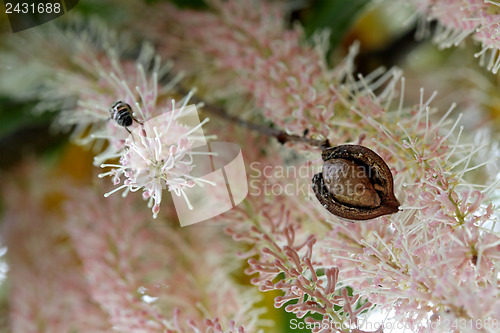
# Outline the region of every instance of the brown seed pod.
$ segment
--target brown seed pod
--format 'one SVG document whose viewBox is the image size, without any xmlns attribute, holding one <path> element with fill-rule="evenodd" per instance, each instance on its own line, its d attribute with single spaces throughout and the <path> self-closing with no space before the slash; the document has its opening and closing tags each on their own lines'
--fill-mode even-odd
<svg viewBox="0 0 500 333">
<path fill-rule="evenodd" d="M 400 204 L 394 195 L 393 188 L 393 178 L 390 169 L 380 156 L 366 147 L 358 145 L 343 145 L 324 149 L 321 157 L 325 162 L 323 166 L 323 172 L 315 175 L 312 180 L 312 187 L 320 203 L 331 213 L 342 218 L 352 220 L 368 220 L 384 215 L 398 212 Z"/>
</svg>

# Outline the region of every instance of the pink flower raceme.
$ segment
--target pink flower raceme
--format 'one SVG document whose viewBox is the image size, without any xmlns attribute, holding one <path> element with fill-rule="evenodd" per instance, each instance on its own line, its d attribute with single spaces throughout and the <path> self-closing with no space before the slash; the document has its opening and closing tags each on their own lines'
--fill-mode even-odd
<svg viewBox="0 0 500 333">
<path fill-rule="evenodd" d="M 240 253 L 240 257 L 247 259 L 248 267 L 245 272 L 253 277 L 250 281 L 262 291 L 281 291 L 282 295 L 275 297 L 274 303 L 275 307 L 284 309 L 307 321 L 312 326 L 321 327 L 320 323 L 314 320 L 313 315 L 337 324 L 337 327 L 356 323 L 359 313 L 370 307 L 370 303 L 356 295 L 352 296 L 343 295 L 339 282 L 339 271 L 337 267 L 327 264 L 327 257 L 321 257 L 321 250 L 325 240 L 327 227 L 318 222 L 323 218 L 314 208 L 314 203 L 308 200 L 309 191 L 302 192 L 302 182 L 297 172 L 291 172 L 288 178 L 275 178 L 269 170 L 280 169 L 284 164 L 273 150 L 268 152 L 269 156 L 262 156 L 258 148 L 252 145 L 245 150 L 245 158 L 252 161 L 251 168 L 255 172 L 250 175 L 250 183 L 253 191 L 247 199 L 247 204 L 236 208 L 216 219 L 230 223 L 224 229 L 235 240 L 249 244 L 252 248 L 246 253 Z M 287 190 L 274 196 L 264 195 L 270 188 Z M 300 167 L 303 172 L 312 166 L 298 164 L 293 167 Z M 342 332 L 334 327 L 330 329 L 321 332 Z M 357 310 L 343 311 L 352 308 Z M 265 168 L 260 171 L 259 166 Z"/>
<path fill-rule="evenodd" d="M 273 197 L 272 205 L 258 200 L 240 217 L 233 217 L 241 224 L 228 227 L 228 232 L 236 239 L 254 244 L 250 253 L 259 257 L 249 263 L 252 267 L 248 272 L 259 273 L 262 278 L 252 281 L 263 288 L 280 289 L 292 296 L 298 295 L 299 305 L 288 307 L 301 315 L 307 310 L 328 311 L 314 298 L 309 305 L 294 290 L 296 278 L 303 285 L 316 288 L 310 284 L 320 269 L 339 269 L 337 284 L 352 286 L 355 294 L 377 306 L 405 310 L 397 313 L 399 321 L 422 323 L 427 318 L 469 318 L 479 314 L 474 311 L 465 314 L 461 311 L 453 290 L 475 286 L 481 295 L 490 290 L 498 264 L 493 250 L 485 249 L 496 248 L 497 234 L 491 227 L 498 218 L 491 205 L 491 196 L 497 185 L 496 174 L 487 172 L 494 169 L 499 150 L 486 142 L 477 143 L 459 126 L 461 115 L 452 123 L 449 116 L 454 109 L 454 105 L 441 117 L 436 116 L 436 110 L 430 106 L 435 94 L 425 98 L 422 88 L 418 106 L 404 105 L 405 81 L 400 70 L 378 70 L 365 77 L 354 77 L 351 71 L 356 47 L 343 64 L 330 71 L 322 69 L 307 71 L 304 66 L 322 66 L 308 44 L 301 44 L 300 33 L 286 31 L 275 22 L 280 9 L 256 6 L 261 2 L 247 2 L 242 5 L 261 10 L 257 19 L 251 10 L 243 10 L 234 3 L 213 1 L 213 11 L 196 12 L 172 9 L 172 19 L 166 24 L 175 22 L 171 41 L 190 69 L 196 68 L 196 77 L 203 78 L 219 73 L 218 82 L 238 82 L 241 90 L 249 94 L 253 103 L 264 109 L 262 113 L 271 121 L 297 133 L 308 124 L 334 143 L 361 142 L 377 151 L 391 168 L 394 175 L 396 196 L 403 204 L 400 213 L 362 224 L 346 224 L 333 217 L 327 217 L 334 231 L 324 236 L 303 220 L 321 221 L 304 199 L 299 205 L 291 198 Z M 294 234 L 304 240 L 311 236 L 316 240 L 312 269 L 306 263 L 306 257 L 293 253 L 305 247 L 287 245 L 287 228 L 277 228 L 275 224 L 295 225 L 300 220 L 300 227 L 294 228 Z M 477 9 L 472 6 L 459 13 L 437 10 L 463 29 L 454 36 L 462 39 L 462 30 L 472 28 L 460 19 Z M 332 73 L 343 82 L 330 80 L 328 97 L 318 90 L 324 76 Z M 472 259 L 485 264 L 473 267 L 475 281 L 487 279 L 489 283 L 468 284 L 463 277 L 470 273 Z M 494 299 L 485 296 L 486 311 L 481 319 L 494 315 Z M 221 88 L 216 83 L 203 91 L 208 97 L 215 96 Z M 488 186 L 474 185 L 469 178 L 471 174 L 478 175 Z M 283 262 L 291 260 L 299 275 L 289 275 L 290 269 Z M 284 275 L 290 280 L 277 285 L 273 277 Z M 445 276 L 451 269 L 460 272 L 455 279 Z M 453 283 L 452 287 L 442 293 L 442 281 Z M 281 57 L 291 49 L 299 56 Z M 427 267 L 431 255 L 438 264 Z M 274 37 L 279 29 L 282 40 L 274 42 Z M 442 8 L 456 4 L 452 1 L 445 1 Z M 301 73 L 309 73 L 308 80 L 301 80 Z M 317 110 L 326 110 L 323 120 Z M 304 112 L 296 112 L 304 105 L 308 105 Z M 446 250 L 448 245 L 454 252 L 453 256 Z M 322 104 L 308 104 L 303 101 L 314 101 Z M 206 36 L 220 36 L 215 41 Z M 197 21 L 187 20 L 188 14 Z M 480 256 L 476 246 L 483 249 Z"/>
<path fill-rule="evenodd" d="M 361 318 L 381 309 L 394 310 L 397 321 L 422 325 L 422 331 L 432 329 L 431 325 L 449 320 L 487 320 L 498 316 L 498 211 L 492 203 L 498 184 L 498 150 L 486 140 L 479 142 L 458 121 L 449 121 L 454 104 L 441 118 L 431 106 L 435 93 L 426 99 L 422 88 L 419 103 L 414 106 L 404 105 L 405 81 L 399 69 L 379 70 L 364 77 L 352 73 L 356 45 L 344 62 L 330 69 L 326 66 L 321 42 L 312 45 L 305 43 L 301 29 L 287 30 L 283 16 L 286 6 L 278 2 L 213 0 L 208 11 L 181 10 L 163 3 L 145 7 L 134 1 L 134 8 L 157 11 L 155 23 L 141 26 L 142 31 L 162 36 L 160 48 L 161 55 L 173 55 L 193 79 L 203 83 L 200 92 L 209 98 L 228 97 L 236 91 L 241 93 L 226 104 L 236 113 L 241 105 L 248 104 L 254 113 L 245 116 L 264 118 L 298 135 L 308 127 L 314 135 L 330 138 L 333 144 L 356 143 L 371 147 L 386 161 L 394 175 L 396 196 L 402 204 L 397 214 L 357 224 L 347 224 L 330 215 L 305 193 L 299 193 L 300 181 L 308 183 L 310 177 L 298 177 L 296 185 L 289 187 L 282 177 L 262 172 L 268 184 L 293 191 L 291 195 L 261 192 L 218 219 L 233 222 L 225 229 L 234 239 L 249 243 L 247 274 L 256 274 L 251 282 L 263 290 L 278 290 L 284 293 L 275 299 L 275 305 L 313 322 L 310 313 L 338 323 L 354 324 Z M 209 270 L 222 279 L 227 272 L 215 256 L 207 255 L 202 262 L 187 256 L 190 243 L 203 244 L 203 237 L 189 234 L 184 239 L 176 229 L 152 232 L 143 220 L 113 197 L 104 204 L 96 197 L 82 195 L 83 207 L 74 206 L 71 233 L 90 281 L 93 296 L 118 327 L 144 325 L 169 331 L 208 330 L 219 331 L 239 329 L 241 312 L 233 313 L 230 308 L 241 308 L 233 289 L 218 288 L 219 278 L 212 285 L 202 278 L 202 285 L 209 285 L 208 302 L 196 308 L 204 316 L 190 312 L 200 301 L 191 279 Z M 98 133 L 91 127 L 91 132 L 116 145 L 104 155 L 103 159 L 120 158 L 103 176 L 110 176 L 124 193 L 141 190 L 150 201 L 154 215 L 158 214 L 163 189 L 168 189 L 179 195 L 199 181 L 191 175 L 196 141 L 189 132 L 193 127 L 184 127 L 167 107 L 168 93 L 162 94 L 154 74 L 135 66 L 133 61 L 110 57 L 104 52 L 90 62 L 91 72 L 102 79 L 102 91 L 87 83 L 81 85 L 89 101 L 95 102 L 78 115 L 84 129 L 87 114 L 104 116 L 111 94 L 121 93 L 145 125 L 134 124 L 133 135 L 125 140 L 126 131 L 111 121 Z M 478 37 L 482 27 L 467 19 L 482 14 L 494 19 L 493 3 L 478 1 L 425 2 L 433 6 L 430 12 L 447 26 L 442 35 L 454 43 L 471 34 Z M 240 140 L 251 161 L 259 160 L 267 168 L 306 165 L 313 168 L 319 154 L 303 146 L 278 150 L 264 140 L 249 136 Z M 168 253 L 168 271 L 158 269 L 162 252 Z M 166 281 L 177 288 L 165 290 L 147 281 Z M 181 301 L 177 311 L 167 304 L 172 294 Z M 489 35 L 495 24 L 484 23 L 484 32 Z M 172 248 L 187 261 L 173 260 Z M 218 240 L 206 247 L 215 251 L 220 244 Z M 233 141 L 239 136 L 222 133 Z M 136 226 L 144 227 L 144 233 L 137 231 Z M 490 68 L 497 68 L 494 57 Z M 181 104 L 188 105 L 189 95 Z M 78 77 L 73 72 L 67 79 Z"/>
<path fill-rule="evenodd" d="M 178 64 L 187 74 L 193 76 L 200 87 L 209 87 L 209 99 L 213 97 L 234 95 L 235 90 L 241 93 L 250 93 L 257 107 L 261 109 L 263 115 L 279 127 L 293 133 L 302 134 L 306 128 L 313 134 L 328 137 L 332 131 L 328 125 L 335 113 L 336 95 L 330 90 L 330 86 L 340 84 L 351 70 L 352 57 L 348 57 L 345 62 L 332 70 L 328 69 L 325 58 L 325 35 L 317 36 L 313 45 L 308 45 L 303 42 L 304 32 L 298 27 L 289 31 L 282 17 L 284 9 L 281 5 L 262 1 L 210 1 L 211 11 L 200 12 L 187 10 L 180 10 L 169 4 L 163 4 L 150 15 L 163 14 L 157 20 L 165 25 L 161 28 L 170 33 L 161 36 L 159 52 L 179 59 Z M 144 26 L 137 26 L 140 30 L 148 29 Z M 232 80 L 232 84 L 228 85 L 227 80 Z"/>
<path fill-rule="evenodd" d="M 9 266 L 7 277 L 9 284 L 9 332 L 63 332 L 80 331 L 102 333 L 112 330 L 107 314 L 92 298 L 89 292 L 89 285 L 78 255 L 66 228 L 66 221 L 57 207 L 57 203 L 69 188 L 69 180 L 61 178 L 59 173 L 56 178 L 48 172 L 46 166 L 31 162 L 17 167 L 17 173 L 4 180 L 2 188 L 5 213 L 2 217 L 2 226 L 0 233 L 3 245 L 9 248 L 4 258 Z"/>
<path fill-rule="evenodd" d="M 238 284 L 230 275 L 238 266 L 226 261 L 227 255 L 238 250 L 223 233 L 220 227 L 210 226 L 177 227 L 172 215 L 158 223 L 152 223 L 149 214 L 136 206 L 130 197 L 125 199 L 114 197 L 104 200 L 99 194 L 102 190 L 83 188 L 58 174 L 48 172 L 43 165 L 34 164 L 20 167 L 17 177 L 4 182 L 6 214 L 3 218 L 0 236 L 8 247 L 7 255 L 9 287 L 9 327 L 12 332 L 110 332 L 118 330 L 125 332 L 160 332 L 185 333 L 199 331 L 214 333 L 231 332 L 246 333 L 257 332 L 261 324 L 259 318 L 261 311 L 255 304 L 260 300 L 256 292 Z"/>
<path fill-rule="evenodd" d="M 74 199 L 66 204 L 69 217 L 68 228 L 84 270 L 92 297 L 107 314 L 112 325 L 121 331 L 154 332 L 186 332 L 199 331 L 215 333 L 229 332 L 256 332 L 260 310 L 254 306 L 259 297 L 252 291 L 240 286 L 231 278 L 230 272 L 236 267 L 225 261 L 227 253 L 235 250 L 226 237 L 220 238 L 221 229 L 214 226 L 194 226 L 180 229 L 172 219 L 163 219 L 163 223 L 152 223 L 148 215 L 135 208 L 130 198 L 123 199 L 115 197 L 102 201 L 95 191 L 83 190 L 74 193 Z M 215 244 L 212 239 L 219 239 Z"/>
<path fill-rule="evenodd" d="M 500 48 L 500 28 L 497 23 L 500 17 L 500 4 L 494 1 L 484 0 L 426 0 L 422 1 L 413 1 L 422 14 L 429 19 L 437 19 L 439 24 L 434 39 L 436 43 L 443 47 L 448 47 L 459 44 L 470 35 L 482 44 L 482 50 L 475 55 L 481 58 L 481 63 L 486 65 L 493 73 L 497 73 L 500 68 L 500 59 L 498 56 Z M 489 52 L 489 61 L 487 58 Z"/>
</svg>

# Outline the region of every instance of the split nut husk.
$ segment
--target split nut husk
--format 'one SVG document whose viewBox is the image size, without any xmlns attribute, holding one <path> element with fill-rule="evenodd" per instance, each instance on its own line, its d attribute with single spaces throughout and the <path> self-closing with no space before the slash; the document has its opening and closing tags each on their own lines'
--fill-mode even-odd
<svg viewBox="0 0 500 333">
<path fill-rule="evenodd" d="M 312 180 L 312 186 L 317 198 L 324 207 L 331 213 L 342 218 L 352 220 L 368 220 L 384 215 L 398 212 L 400 204 L 394 195 L 392 174 L 389 168 L 382 158 L 370 149 L 359 145 L 343 145 L 335 147 L 327 148 L 322 152 L 322 159 L 325 161 L 322 172 L 315 175 Z"/>
</svg>

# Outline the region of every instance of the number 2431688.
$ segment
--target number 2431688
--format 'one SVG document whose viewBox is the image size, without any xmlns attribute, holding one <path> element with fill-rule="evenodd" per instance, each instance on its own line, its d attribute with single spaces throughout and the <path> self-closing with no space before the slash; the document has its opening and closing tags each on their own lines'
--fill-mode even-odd
<svg viewBox="0 0 500 333">
<path fill-rule="evenodd" d="M 60 13 L 62 9 L 60 3 L 40 3 L 36 4 L 32 3 L 17 3 L 15 4 L 7 2 L 5 3 L 6 13 L 9 14 L 15 14 L 24 13 L 41 14 L 45 13 L 49 14 L 54 13 Z"/>
</svg>

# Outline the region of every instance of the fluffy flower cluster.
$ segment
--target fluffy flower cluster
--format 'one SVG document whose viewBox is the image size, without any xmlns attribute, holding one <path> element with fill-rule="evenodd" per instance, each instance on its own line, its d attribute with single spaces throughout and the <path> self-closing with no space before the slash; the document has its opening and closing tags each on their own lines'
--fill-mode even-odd
<svg viewBox="0 0 500 333">
<path fill-rule="evenodd" d="M 50 174 L 41 166 L 34 164 L 20 167 L 18 176 L 30 173 L 32 177 L 30 181 L 13 177 L 2 187 L 4 202 L 7 208 L 2 220 L 1 240 L 8 248 L 8 253 L 5 258 L 9 266 L 8 277 L 10 281 L 9 302 L 9 324 L 11 332 L 68 332 L 72 331 L 105 332 L 111 328 L 107 322 L 107 315 L 92 298 L 88 293 L 88 286 L 77 254 L 69 239 L 64 220 L 58 216 L 62 196 L 59 190 L 60 178 L 55 176 L 51 182 L 44 182 Z M 32 186 L 43 182 L 44 186 Z"/>
<path fill-rule="evenodd" d="M 180 10 L 171 5 L 161 4 L 160 9 L 152 11 L 151 16 L 161 12 L 163 17 L 156 19 L 164 24 L 162 30 L 170 33 L 158 40 L 160 50 L 164 49 L 166 54 L 179 59 L 178 66 L 184 70 L 187 75 L 193 75 L 200 87 L 208 88 L 210 92 L 206 98 L 230 97 L 235 95 L 235 90 L 240 93 L 251 93 L 256 105 L 261 109 L 262 114 L 278 126 L 290 132 L 301 134 L 306 129 L 325 138 L 330 137 L 332 120 L 335 114 L 334 108 L 337 98 L 330 87 L 340 84 L 350 71 L 352 57 L 347 57 L 344 64 L 340 64 L 333 70 L 328 69 L 325 56 L 325 47 L 326 35 L 317 35 L 315 45 L 303 45 L 304 34 L 300 27 L 292 30 L 287 29 L 283 17 L 284 8 L 280 5 L 264 2 L 240 1 L 220 2 L 211 1 L 211 13 L 186 10 Z M 227 80 L 237 83 L 228 89 Z M 138 30 L 146 27 L 137 26 Z"/>
<path fill-rule="evenodd" d="M 409 115 L 400 109 L 405 125 L 392 123 L 389 116 L 384 114 L 376 120 L 357 111 L 362 118 L 363 128 L 381 133 L 376 142 L 380 152 L 394 167 L 398 197 L 406 199 L 401 212 L 393 217 L 385 217 L 372 221 L 352 224 L 330 217 L 326 219 L 332 225 L 324 226 L 317 222 L 324 219 L 304 196 L 295 203 L 296 196 L 276 195 L 269 199 L 257 197 L 248 198 L 250 204 L 226 216 L 227 220 L 240 223 L 230 225 L 226 231 L 236 240 L 252 244 L 252 251 L 242 256 L 249 258 L 247 274 L 259 274 L 251 281 L 263 291 L 280 290 L 285 294 L 275 298 L 275 305 L 306 319 L 312 326 L 316 321 L 319 332 L 344 332 L 340 329 L 320 330 L 321 326 L 311 314 L 320 314 L 324 320 L 342 325 L 355 324 L 378 308 L 395 309 L 395 319 L 422 330 L 434 328 L 436 332 L 447 331 L 446 322 L 469 320 L 488 323 L 497 317 L 498 302 L 495 284 L 498 267 L 500 237 L 494 226 L 499 217 L 489 200 L 499 181 L 495 181 L 497 152 L 493 151 L 494 157 L 482 162 L 477 146 L 459 143 L 453 132 L 458 122 L 452 123 L 448 132 L 442 132 L 443 126 L 450 122 L 444 117 L 433 125 L 429 119 L 431 110 L 428 106 L 432 99 L 425 101 L 422 96 L 422 104 Z M 474 186 L 464 180 L 471 171 L 488 165 L 492 172 L 488 187 Z M 280 165 L 279 161 L 267 158 L 265 166 Z M 346 285 L 354 289 L 352 298 L 346 298 Z M 266 179 L 279 184 L 283 179 Z M 469 295 L 483 295 L 471 301 Z M 298 185 L 292 192 L 300 193 Z M 494 326 L 490 325 L 487 331 L 494 331 Z"/>
<path fill-rule="evenodd" d="M 111 167 L 112 170 L 98 175 L 101 177 L 112 176 L 115 185 L 119 185 L 121 176 L 126 176 L 125 183 L 104 195 L 107 196 L 119 190 L 125 189 L 122 195 L 126 196 L 129 191 L 143 190 L 143 197 L 149 200 L 155 219 L 159 211 L 162 193 L 165 188 L 179 196 L 183 196 L 189 208 L 192 209 L 189 199 L 184 192 L 184 188 L 190 188 L 201 182 L 206 182 L 201 178 L 190 176 L 190 172 L 193 168 L 193 155 L 208 154 L 211 153 L 193 152 L 193 143 L 200 141 L 202 145 L 205 139 L 203 133 L 196 135 L 196 131 L 200 129 L 203 124 L 207 122 L 208 118 L 191 129 L 179 123 L 179 118 L 185 115 L 187 108 L 184 103 L 177 111 L 173 100 L 171 111 L 152 119 L 133 132 L 131 136 L 125 142 L 125 148 L 120 158 L 120 164 L 102 164 L 101 167 Z"/>
<path fill-rule="evenodd" d="M 162 36 L 159 53 L 179 59 L 179 66 L 201 85 L 200 95 L 212 99 L 238 92 L 239 99 L 251 106 L 254 119 L 261 115 L 274 124 L 301 135 L 305 129 L 334 143 L 362 143 L 376 151 L 390 166 L 394 176 L 395 192 L 402 205 L 399 213 L 360 223 L 346 223 L 327 213 L 314 197 L 299 190 L 310 178 L 294 176 L 291 183 L 262 171 L 265 180 L 287 192 L 250 196 L 245 203 L 216 219 L 232 223 L 224 229 L 234 240 L 247 242 L 249 251 L 239 256 L 247 259 L 247 272 L 261 291 L 280 291 L 273 304 L 311 323 L 318 323 L 318 318 L 352 326 L 378 310 L 395 310 L 396 321 L 419 325 L 421 331 L 446 331 L 446 321 L 488 321 L 499 317 L 498 284 L 500 237 L 497 226 L 499 212 L 492 202 L 498 195 L 498 150 L 483 134 L 474 138 L 460 126 L 461 115 L 451 121 L 454 105 L 442 115 L 430 106 L 435 96 L 420 91 L 420 100 L 415 106 L 404 106 L 405 80 L 400 69 L 378 70 L 364 77 L 353 74 L 354 44 L 345 60 L 332 69 L 327 67 L 320 37 L 313 45 L 305 43 L 301 29 L 287 30 L 284 20 L 285 4 L 278 2 L 212 0 L 207 11 L 182 10 L 159 2 L 150 7 L 122 2 L 137 11 L 138 6 L 158 23 L 147 25 L 140 20 L 129 20 L 145 33 Z M 78 269 L 90 291 L 85 297 L 98 306 L 96 316 L 104 316 L 105 325 L 123 330 L 182 332 L 189 330 L 215 332 L 257 330 L 256 313 L 248 310 L 245 296 L 229 280 L 219 249 L 225 242 L 214 227 L 190 227 L 183 232 L 168 225 L 153 226 L 128 203 L 115 199 L 103 202 L 91 191 L 83 191 L 68 206 L 66 233 L 82 265 Z M 182 196 L 182 189 L 197 184 L 190 175 L 196 129 L 183 127 L 172 108 L 166 107 L 169 94 L 160 93 L 156 68 L 149 79 L 146 68 L 105 52 L 83 64 L 94 76 L 89 82 L 70 70 L 61 82 L 82 82 L 81 108 L 62 116 L 79 125 L 80 133 L 90 125 L 93 135 L 110 141 L 102 159 L 120 157 L 120 164 L 106 164 L 113 169 L 105 173 L 126 193 L 143 189 L 157 215 L 164 186 Z M 260 161 L 267 169 L 284 165 L 314 169 L 319 156 L 312 157 L 302 149 L 278 148 L 255 136 L 239 137 L 230 130 L 220 134 L 243 144 L 246 161 Z M 94 120 L 101 119 L 117 93 L 138 111 L 141 121 L 160 116 L 158 124 L 138 126 L 126 140 L 123 129 L 110 122 L 100 129 L 93 128 Z M 456 42 L 479 28 L 460 15 L 479 15 L 490 2 L 466 3 L 447 17 L 456 27 L 444 33 Z M 458 2 L 446 1 L 439 4 L 420 3 L 437 15 Z M 362 332 L 342 326 L 312 329 L 316 332 Z M 482 326 L 483 331 L 494 332 L 498 326 Z M 25 253 L 13 244 L 13 255 Z M 19 322 L 32 318 L 24 313 Z M 186 107 L 189 95 L 180 103 Z M 499 66 L 494 58 L 491 68 Z"/>
<path fill-rule="evenodd" d="M 215 72 L 238 81 L 242 89 L 272 122 L 298 133 L 308 126 L 337 142 L 361 142 L 377 151 L 390 166 L 395 176 L 396 196 L 403 202 L 403 211 L 391 217 L 383 217 L 372 222 L 348 225 L 332 217 L 326 219 L 332 224 L 327 236 L 312 231 L 303 199 L 301 213 L 288 196 L 278 214 L 271 214 L 279 200 L 275 196 L 270 206 L 258 201 L 240 217 L 233 217 L 231 221 L 240 220 L 242 228 L 230 227 L 228 231 L 236 239 L 253 243 L 258 259 L 250 259 L 248 273 L 259 273 L 259 277 L 251 281 L 263 290 L 281 289 L 286 296 L 275 299 L 277 305 L 304 317 L 306 313 L 320 313 L 330 320 L 343 321 L 341 314 L 353 321 L 361 314 L 355 313 L 347 317 L 348 311 L 338 311 L 348 303 L 352 308 L 357 308 L 349 301 L 341 301 L 341 289 L 327 288 L 328 282 L 353 287 L 355 293 L 375 307 L 397 308 L 397 320 L 411 323 L 444 323 L 447 318 L 487 320 L 496 316 L 495 278 L 499 266 L 496 253 L 499 231 L 493 229 L 499 213 L 493 210 L 491 198 L 499 183 L 496 181 L 498 152 L 492 145 L 464 143 L 463 127 L 458 127 L 462 115 L 456 121 L 449 123 L 455 104 L 439 120 L 430 105 L 436 94 L 425 99 L 421 89 L 420 104 L 407 108 L 404 104 L 405 80 L 396 68 L 388 71 L 379 70 L 365 77 L 351 75 L 352 61 L 357 47 L 353 47 L 346 62 L 330 71 L 323 68 L 322 62 L 316 60 L 315 47 L 299 43 L 300 32 L 290 33 L 294 41 L 285 38 L 280 43 L 274 39 L 277 29 L 275 16 L 280 12 L 264 3 L 213 2 L 212 12 L 168 10 L 173 14 L 170 23 L 175 22 L 175 31 L 179 37 L 171 41 L 194 69 L 206 69 L 205 74 L 197 72 L 196 75 L 214 75 Z M 322 75 L 338 74 L 330 77 L 329 100 L 323 100 L 321 105 L 307 103 L 322 95 L 316 93 Z M 483 296 L 471 308 L 458 299 L 457 289 Z M 260 10 L 257 25 L 251 9 L 241 10 L 240 5 Z M 472 170 L 482 178 L 480 184 L 472 184 Z M 309 88 L 293 94 L 293 89 L 300 86 L 299 81 Z M 290 63 L 297 59 L 309 69 Z M 264 211 L 262 218 L 255 218 L 255 211 Z M 205 93 L 212 97 L 216 92 L 206 88 Z M 322 118 L 321 110 L 335 118 Z M 313 246 L 322 253 L 311 256 Z M 280 57 L 287 50 L 291 50 L 290 57 Z M 205 37 L 215 35 L 220 37 L 215 41 Z M 303 73 L 310 81 L 301 81 L 300 78 Z M 342 85 L 332 77 L 342 78 Z M 197 20 L 186 20 L 188 14 Z M 285 41 L 294 45 L 286 48 Z M 297 113 L 305 104 L 304 112 Z M 281 36 L 290 35 L 282 30 Z M 314 73 L 322 73 L 317 79 Z M 295 223 L 301 221 L 301 229 Z"/>
<path fill-rule="evenodd" d="M 259 308 L 248 309 L 259 299 L 252 291 L 239 288 L 227 274 L 237 266 L 224 264 L 225 244 L 218 247 L 211 246 L 206 236 L 221 231 L 211 226 L 201 226 L 181 230 L 177 227 L 151 223 L 145 214 L 138 213 L 133 209 L 123 209 L 127 203 L 118 199 L 106 200 L 105 206 L 99 203 L 99 198 L 94 192 L 76 194 L 87 199 L 71 202 L 68 207 L 70 213 L 69 232 L 82 261 L 92 297 L 108 315 L 112 325 L 122 331 L 167 332 L 205 331 L 214 333 L 231 331 L 242 332 L 255 331 Z M 121 211 L 121 213 L 109 215 L 110 212 Z M 94 213 L 84 214 L 90 210 Z"/>
<path fill-rule="evenodd" d="M 179 120 L 194 109 L 186 107 L 192 94 L 185 96 L 176 104 L 172 97 L 178 97 L 172 89 L 181 76 L 168 76 L 172 64 L 161 65 L 160 59 L 149 44 L 143 44 L 136 60 L 122 59 L 128 51 L 115 42 L 117 37 L 111 32 L 94 24 L 82 30 L 64 30 L 56 28 L 48 29 L 51 37 L 48 47 L 61 58 L 55 64 L 53 58 L 47 55 L 38 59 L 39 66 L 53 71 L 42 90 L 36 93 L 42 100 L 37 109 L 50 109 L 55 104 L 63 108 L 57 119 L 59 126 L 71 128 L 73 141 L 83 145 L 92 144 L 96 154 L 94 164 L 114 168 L 100 176 L 112 176 L 115 185 L 119 185 L 121 175 L 126 178 L 123 184 L 106 195 L 125 188 L 123 195 L 140 190 L 152 209 L 154 217 L 159 213 L 163 190 L 167 189 L 179 196 L 183 196 L 190 207 L 189 201 L 182 190 L 187 187 L 194 187 L 199 180 L 189 175 L 192 165 L 193 144 L 205 140 L 200 128 L 209 118 L 191 128 Z M 129 131 L 114 120 L 109 109 L 118 99 L 131 106 L 134 118 L 131 128 L 136 133 L 136 137 L 129 136 Z M 26 54 L 35 50 L 41 39 L 48 36 L 41 33 L 22 36 L 25 42 L 33 45 L 33 49 L 23 48 L 17 52 Z M 113 159 L 119 159 L 119 164 L 102 164 Z M 20 39 L 12 39 L 12 45 L 19 45 Z M 169 80 L 160 85 L 159 80 Z"/>
<path fill-rule="evenodd" d="M 239 267 L 224 260 L 226 251 L 236 251 L 228 238 L 220 238 L 220 227 L 204 226 L 180 229 L 173 220 L 165 223 L 151 223 L 150 217 L 129 199 L 115 197 L 103 200 L 96 189 L 79 189 L 74 182 L 35 164 L 24 166 L 16 177 L 4 183 L 8 209 L 3 222 L 1 233 L 2 239 L 8 247 L 7 259 L 11 284 L 10 297 L 10 327 L 13 332 L 112 332 L 117 330 L 131 332 L 208 332 L 212 333 L 235 332 L 257 332 L 262 323 L 258 319 L 261 311 L 255 304 L 260 300 L 256 292 L 237 283 L 230 275 Z M 216 236 L 218 240 L 217 247 L 210 243 Z"/>
<path fill-rule="evenodd" d="M 488 0 L 448 0 L 442 1 L 426 0 L 424 1 L 413 1 L 421 13 L 429 19 L 434 19 L 438 20 L 439 24 L 434 38 L 437 43 L 443 47 L 448 47 L 460 44 L 466 37 L 471 36 L 482 44 L 482 50 L 475 55 L 481 58 L 481 64 L 487 64 L 487 68 L 496 74 L 500 68 L 500 59 L 498 56 L 500 48 L 500 28 L 498 24 L 500 17 L 500 3 Z M 489 52 L 489 60 L 486 59 Z"/>
</svg>

